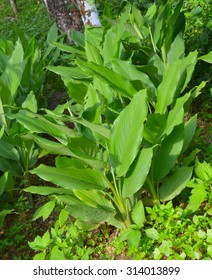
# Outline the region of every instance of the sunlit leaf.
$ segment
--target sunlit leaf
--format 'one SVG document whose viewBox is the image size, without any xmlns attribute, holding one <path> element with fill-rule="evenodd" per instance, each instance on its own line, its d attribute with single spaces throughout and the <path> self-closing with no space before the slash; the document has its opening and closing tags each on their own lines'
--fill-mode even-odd
<svg viewBox="0 0 212 280">
<path fill-rule="evenodd" d="M 68 189 L 79 190 L 99 189 L 103 189 L 108 187 L 108 182 L 104 176 L 99 172 L 97 170 L 87 169 L 79 169 L 71 167 L 63 168 L 58 168 L 46 166 L 42 164 L 33 170 L 29 172 L 37 175 L 41 178 L 47 181 L 49 181 L 55 184 Z"/>
<path fill-rule="evenodd" d="M 112 166 L 116 169 L 117 176 L 125 175 L 129 167 L 135 158 L 137 154 L 139 146 L 142 140 L 143 127 L 147 112 L 147 106 L 146 102 L 147 94 L 145 90 L 135 95 L 132 99 L 129 105 L 123 110 L 115 121 L 112 128 L 111 132 L 109 149 L 111 162 Z"/>
<path fill-rule="evenodd" d="M 125 197 L 129 197 L 136 193 L 143 185 L 146 179 L 150 169 L 153 153 L 153 148 L 149 148 L 145 149 L 143 148 L 138 157 L 138 159 L 134 167 L 133 165 L 129 173 L 124 180 L 122 192 L 122 196 Z"/>
</svg>

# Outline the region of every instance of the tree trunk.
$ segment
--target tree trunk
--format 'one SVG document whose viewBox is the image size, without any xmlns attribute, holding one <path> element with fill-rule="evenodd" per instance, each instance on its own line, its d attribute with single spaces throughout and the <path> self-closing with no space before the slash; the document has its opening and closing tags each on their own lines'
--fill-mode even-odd
<svg viewBox="0 0 212 280">
<path fill-rule="evenodd" d="M 83 0 L 76 0 L 76 1 L 78 5 L 84 25 L 89 24 L 87 25 L 93 26 L 97 26 L 95 27 L 101 26 L 101 24 L 98 16 L 98 12 L 95 5 L 94 0 L 87 1 Z"/>
<path fill-rule="evenodd" d="M 84 25 L 88 24 L 92 26 L 100 26 L 101 24 L 98 17 L 98 13 L 95 5 L 93 0 L 86 0 L 88 1 L 80 0 L 43 0 L 46 7 L 51 17 L 56 18 L 58 29 L 70 35 L 71 35 L 71 30 L 76 29 L 74 30 L 83 31 L 84 29 Z"/>
<path fill-rule="evenodd" d="M 16 2 L 16 0 L 10 0 L 10 2 L 13 12 L 15 15 L 15 17 L 18 13 L 18 10 Z"/>
</svg>

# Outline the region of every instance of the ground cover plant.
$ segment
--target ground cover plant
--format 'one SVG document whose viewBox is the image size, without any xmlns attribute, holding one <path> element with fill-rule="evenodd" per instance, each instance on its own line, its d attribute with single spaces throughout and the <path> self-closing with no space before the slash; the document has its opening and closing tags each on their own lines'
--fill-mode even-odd
<svg viewBox="0 0 212 280">
<path fill-rule="evenodd" d="M 185 20 L 182 0 L 176 6 L 173 0 L 165 4 L 152 5 L 144 12 L 129 4 L 125 5 L 120 16 L 115 19 L 108 17 L 110 8 L 105 9 L 104 25 L 100 28 L 87 28 L 84 34 L 74 33 L 75 46 L 69 46 L 49 35 L 49 47 L 48 54 L 53 50 L 57 59 L 59 52 L 65 53 L 54 66 L 52 58 L 45 63 L 46 69 L 59 75 L 66 86 L 69 99 L 65 104 L 59 105 L 53 110 L 48 109 L 43 106 L 35 108 L 35 94 L 27 88 L 28 94 L 19 105 L 5 102 L 2 107 L 6 111 L 2 114 L 4 123 L 15 123 L 18 130 L 11 133 L 12 137 L 18 135 L 19 142 L 31 143 L 33 153 L 35 148 L 37 155 L 54 155 L 50 165 L 45 162 L 33 168 L 35 161 L 27 167 L 27 175 L 36 178 L 36 185 L 30 185 L 27 177 L 24 192 L 35 197 L 45 196 L 43 205 L 34 212 L 33 221 L 39 220 L 48 221 L 53 212 L 58 219 L 33 240 L 29 240 L 29 245 L 35 252 L 34 259 L 93 259 L 97 258 L 114 259 L 122 258 L 145 259 L 211 259 L 211 187 L 212 173 L 210 164 L 196 157 L 201 150 L 191 148 L 197 125 L 197 114 L 191 115 L 190 107 L 206 86 L 207 81 L 203 80 L 196 84 L 192 80 L 196 65 L 200 62 L 211 63 L 211 52 L 200 55 L 196 49 L 186 53 L 184 40 Z M 9 169 L 4 170 L 0 182 L 2 196 L 13 172 Z M 16 156 L 17 143 L 10 139 L 9 143 L 1 142 L 11 152 L 10 157 Z M 4 141 L 7 134 L 6 125 L 2 125 L 1 133 Z M 65 67 L 57 64 L 65 59 Z M 17 89 L 11 88 L 15 94 L 19 95 Z M 21 46 L 17 40 L 15 49 Z M 3 210 L 2 217 L 9 213 Z M 12 64 L 12 57 L 7 63 Z M 99 233 L 95 238 L 93 232 Z M 183 238 L 176 238 L 179 234 Z"/>
</svg>

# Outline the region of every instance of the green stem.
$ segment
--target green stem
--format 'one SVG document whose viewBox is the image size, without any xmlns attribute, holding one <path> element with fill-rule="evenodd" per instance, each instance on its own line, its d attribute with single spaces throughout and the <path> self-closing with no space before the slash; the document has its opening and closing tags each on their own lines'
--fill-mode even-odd
<svg viewBox="0 0 212 280">
<path fill-rule="evenodd" d="M 120 181 L 118 182 L 119 186 L 117 184 L 114 172 L 112 169 L 111 172 L 113 178 L 114 186 L 110 183 L 110 188 L 112 191 L 114 196 L 113 200 L 119 212 L 125 228 L 127 228 L 130 226 L 131 222 L 131 221 L 128 209 L 126 208 L 128 208 L 126 204 L 126 200 L 122 198 L 121 191 Z"/>
<path fill-rule="evenodd" d="M 160 204 L 159 198 L 157 194 L 155 189 L 154 184 L 151 180 L 149 176 L 148 175 L 147 179 L 146 183 L 147 181 L 148 188 L 153 199 L 154 204 L 159 206 Z"/>
</svg>

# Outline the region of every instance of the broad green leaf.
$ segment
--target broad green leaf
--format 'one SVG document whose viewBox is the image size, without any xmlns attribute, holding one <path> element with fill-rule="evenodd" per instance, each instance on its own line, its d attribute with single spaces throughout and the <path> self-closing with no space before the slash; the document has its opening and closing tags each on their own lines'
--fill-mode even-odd
<svg viewBox="0 0 212 280">
<path fill-rule="evenodd" d="M 212 51 L 211 51 L 206 55 L 201 56 L 197 59 L 200 59 L 208 63 L 212 63 Z"/>
<path fill-rule="evenodd" d="M 156 17 L 152 25 L 152 32 L 153 42 L 152 42 L 154 49 L 156 45 L 158 47 L 160 47 L 161 41 L 165 28 L 165 20 L 167 12 L 167 6 L 165 5 L 160 5 L 156 13 Z M 155 15 L 155 10 L 154 6 L 152 6 L 152 10 L 154 15 Z"/>
<path fill-rule="evenodd" d="M 36 113 L 38 108 L 37 103 L 37 101 L 33 92 L 31 91 L 27 96 L 25 100 L 22 104 L 22 108 L 24 108 L 30 110 L 32 112 Z"/>
<path fill-rule="evenodd" d="M 66 260 L 64 253 L 60 250 L 58 245 L 56 245 L 51 249 L 50 253 L 49 260 Z"/>
<path fill-rule="evenodd" d="M 22 75 L 24 68 L 24 55 L 23 48 L 20 41 L 17 41 L 13 52 L 11 57 L 8 62 L 7 66 L 1 78 L 5 83 L 10 91 L 10 92 L 12 99 L 14 99 L 16 92 L 20 84 Z"/>
<path fill-rule="evenodd" d="M 163 75 L 163 79 L 161 83 L 157 89 L 157 95 L 156 112 L 162 114 L 166 112 L 167 110 L 167 106 L 169 106 L 173 102 L 176 92 L 178 88 L 178 85 L 181 73 L 180 72 L 180 68 L 181 62 L 178 60 L 171 65 L 167 65 Z"/>
<path fill-rule="evenodd" d="M 53 200 L 54 201 L 50 201 L 44 204 L 44 205 L 37 209 L 33 216 L 33 221 L 36 220 L 41 217 L 43 218 L 43 222 L 44 221 L 49 217 L 53 210 L 55 206 L 55 201 Z"/>
<path fill-rule="evenodd" d="M 166 127 L 163 133 L 168 135 L 172 131 L 175 126 L 180 124 L 183 123 L 184 113 L 184 105 L 188 99 L 190 95 L 189 93 L 188 93 L 183 96 L 177 99 L 175 104 L 172 110 L 170 110 L 169 114 L 168 114 Z"/>
<path fill-rule="evenodd" d="M 117 36 L 114 26 L 107 31 L 107 32 L 105 36 L 102 52 L 102 55 L 104 59 L 104 65 L 111 63 L 112 59 L 118 57 L 119 57 L 120 47 L 121 41 L 119 37 Z"/>
<path fill-rule="evenodd" d="M 152 89 L 153 93 L 156 90 L 154 85 L 147 74 L 140 71 L 136 68 L 137 67 L 130 62 L 119 59 L 115 59 L 113 60 L 112 61 L 112 66 L 113 70 L 122 76 L 122 78 L 123 78 L 130 81 L 140 81 L 141 85 L 141 88 L 139 89 L 146 88 Z"/>
<path fill-rule="evenodd" d="M 108 182 L 106 178 L 101 173 L 96 170 L 86 169 L 79 169 L 71 167 L 63 168 L 58 168 L 46 166 L 41 164 L 40 166 L 29 172 L 37 175 L 41 178 L 47 181 L 49 181 L 55 184 L 68 189 L 77 190 L 101 189 L 108 188 Z"/>
<path fill-rule="evenodd" d="M 181 151 L 183 146 L 184 134 L 184 128 L 183 124 L 176 126 L 170 134 L 162 141 L 161 146 L 157 152 L 154 159 L 153 160 L 153 167 L 152 165 L 153 171 L 152 169 L 154 180 L 158 182 L 168 174 L 175 164 L 178 157 Z"/>
<path fill-rule="evenodd" d="M 36 251 L 39 250 L 44 250 L 48 247 L 51 242 L 49 231 L 46 231 L 42 237 L 41 236 L 37 236 L 34 240 L 33 242 L 28 242 L 29 247 Z"/>
<path fill-rule="evenodd" d="M 101 101 L 97 92 L 92 84 L 90 84 L 88 88 L 87 93 L 85 97 L 84 106 L 82 117 L 88 121 L 89 121 L 95 124 L 101 124 Z"/>
<path fill-rule="evenodd" d="M 48 113 L 48 117 L 52 117 L 53 120 L 57 120 L 65 122 L 71 122 L 75 123 L 80 124 L 86 127 L 92 129 L 90 130 L 102 136 L 106 139 L 109 139 L 110 132 L 109 127 L 103 124 L 99 125 L 100 124 L 94 124 L 80 117 L 73 117 L 65 115 L 58 115 L 57 113 L 46 109 L 45 111 Z M 79 138 L 80 134 L 73 131 L 73 133 L 76 137 L 78 136 Z"/>
<path fill-rule="evenodd" d="M 85 46 L 86 56 L 87 60 L 101 65 L 103 62 L 103 60 L 101 56 L 97 47 L 93 46 L 90 42 L 86 41 Z"/>
<path fill-rule="evenodd" d="M 81 200 L 84 204 L 89 206 L 94 207 L 102 208 L 106 210 L 113 211 L 115 212 L 115 207 L 114 209 L 112 202 L 105 198 L 105 193 L 95 190 L 88 190 L 90 191 L 84 190 L 74 190 L 73 192 L 77 198 Z"/>
<path fill-rule="evenodd" d="M 90 140 L 83 136 L 82 137 L 78 137 L 74 139 L 70 139 L 68 146 L 70 150 L 74 153 L 78 154 L 85 157 L 87 156 L 88 157 L 95 158 L 99 150 L 99 148 L 94 141 Z"/>
<path fill-rule="evenodd" d="M 53 141 L 47 139 L 36 135 L 29 134 L 24 138 L 28 139 L 32 139 L 36 142 L 39 147 L 50 154 L 63 155 L 69 156 L 73 156 L 73 153 L 64 145 L 60 143 Z"/>
<path fill-rule="evenodd" d="M 71 79 L 67 77 L 62 77 L 64 83 L 68 89 L 68 95 L 77 102 L 77 103 L 82 104 L 84 103 L 84 99 L 87 91 L 87 85 L 86 87 L 83 83 L 77 82 L 77 83 Z"/>
<path fill-rule="evenodd" d="M 43 248 L 47 248 L 48 246 L 51 242 L 49 231 L 46 231 L 42 237 L 42 244 Z"/>
<path fill-rule="evenodd" d="M 175 38 L 172 44 L 171 45 L 170 49 L 167 55 L 167 61 L 171 66 L 176 60 L 181 59 L 182 59 L 184 55 L 185 47 L 184 43 L 183 34 L 180 32 Z"/>
<path fill-rule="evenodd" d="M 104 63 L 105 65 L 111 62 L 112 59 L 120 56 L 121 42 L 123 35 L 125 25 L 130 15 L 131 7 L 132 6 L 128 3 L 125 7 L 123 12 L 120 16 L 117 23 L 109 29 L 108 30 L 105 35 L 104 38 L 103 46 L 101 54 L 104 59 Z"/>
<path fill-rule="evenodd" d="M 47 41 L 50 45 L 50 42 L 56 42 L 58 38 L 58 30 L 56 22 L 55 21 L 48 32 L 47 37 Z"/>
<path fill-rule="evenodd" d="M 83 167 L 83 163 L 87 164 L 90 166 L 99 170 L 101 170 L 105 167 L 106 163 L 102 160 L 96 158 L 96 154 L 90 154 L 96 151 L 96 147 L 93 146 L 95 145 L 91 145 L 92 141 L 90 141 L 84 137 L 78 138 L 76 138 L 76 141 L 69 140 L 68 147 L 59 143 L 40 137 L 36 135 L 30 135 L 26 137 L 32 139 L 38 144 L 38 146 L 41 148 L 51 154 L 70 156 L 72 157 L 72 161 L 78 159 L 82 162 L 79 166 Z M 86 146 L 85 143 L 89 144 L 89 146 Z"/>
<path fill-rule="evenodd" d="M 93 76 L 98 78 L 102 81 L 109 84 L 119 91 L 120 94 L 127 97 L 132 97 L 136 92 L 136 91 L 132 84 L 128 81 L 122 78 L 120 75 L 109 68 L 105 66 L 92 63 L 93 62 L 87 62 L 79 60 L 76 60 L 77 65 L 82 69 L 86 71 L 88 71 L 93 74 Z"/>
<path fill-rule="evenodd" d="M 58 221 L 59 221 L 60 226 L 63 226 L 66 222 L 69 216 L 69 212 L 65 209 L 62 209 L 59 215 Z"/>
<path fill-rule="evenodd" d="M 46 252 L 40 252 L 42 253 L 37 253 L 33 258 L 33 260 L 45 260 L 46 254 Z M 28 244 L 30 243 L 29 241 Z"/>
<path fill-rule="evenodd" d="M 201 150 L 197 148 L 195 149 L 187 156 L 183 159 L 182 165 L 184 166 L 188 166 L 192 164 L 195 160 L 197 155 Z"/>
<path fill-rule="evenodd" d="M 102 40 L 104 33 L 104 29 L 102 27 L 94 28 L 88 26 L 90 25 L 87 25 L 85 29 L 84 36 L 85 34 L 84 38 L 85 36 L 85 41 L 89 42 L 90 43 L 94 46 L 100 51 L 102 42 Z"/>
<path fill-rule="evenodd" d="M 159 144 L 161 141 L 161 139 L 164 134 L 165 129 L 167 125 L 167 114 L 159 114 L 155 113 L 153 114 L 148 114 L 147 118 L 147 122 L 146 122 L 144 127 L 143 138 L 147 141 L 153 145 Z"/>
<path fill-rule="evenodd" d="M 183 144 L 182 153 L 187 149 L 193 137 L 196 130 L 197 124 L 197 115 L 194 115 L 194 116 L 190 118 L 191 119 L 187 121 L 184 126 L 184 140 Z"/>
<path fill-rule="evenodd" d="M 201 84 L 195 87 L 191 90 L 191 95 L 193 99 L 194 99 L 200 95 L 201 94 L 201 90 L 204 88 L 207 83 L 207 81 L 203 81 L 200 83 Z"/>
<path fill-rule="evenodd" d="M 78 67 L 74 67 L 56 66 L 48 66 L 47 69 L 61 76 L 62 77 L 67 77 L 78 80 L 90 80 L 90 75 L 89 75 L 83 71 Z"/>
<path fill-rule="evenodd" d="M 76 46 L 79 46 L 84 47 L 85 45 L 85 34 L 79 31 L 73 29 L 71 33 L 72 33 L 71 36 L 72 40 L 74 41 Z"/>
<path fill-rule="evenodd" d="M 68 138 L 71 137 L 75 137 L 79 134 L 77 133 L 73 129 L 69 129 L 67 126 L 63 125 L 56 124 L 48 120 L 43 116 L 37 114 L 33 114 L 28 112 L 20 111 L 22 112 L 14 115 L 13 115 L 21 125 L 22 125 L 31 132 L 42 133 L 46 133 L 53 137 L 54 137 L 63 144 L 67 144 L 68 142 Z"/>
<path fill-rule="evenodd" d="M 11 159 L 15 161 L 19 161 L 20 159 L 19 154 L 15 148 L 14 147 L 14 146 L 8 143 L 3 140 L 0 139 L 0 156 L 5 158 L 7 159 Z"/>
<path fill-rule="evenodd" d="M 154 228 L 149 228 L 145 230 L 146 236 L 151 239 L 156 240 L 160 239 L 159 238 L 159 234 L 158 231 Z"/>
<path fill-rule="evenodd" d="M 134 5 L 132 7 L 133 20 L 130 20 L 134 22 L 132 23 L 136 23 L 136 25 L 140 27 L 144 25 L 145 24 L 145 20 L 142 14 L 141 15 L 141 11 Z"/>
<path fill-rule="evenodd" d="M 145 215 L 144 208 L 143 204 L 141 200 L 139 200 L 134 207 L 132 213 L 132 219 L 135 224 L 140 228 L 143 227 L 145 219 Z"/>
<path fill-rule="evenodd" d="M 159 77 L 156 78 L 160 80 L 158 81 L 161 81 L 161 77 L 163 77 L 164 69 L 165 71 L 165 66 L 162 60 L 159 56 L 158 54 L 154 53 L 152 54 L 151 54 L 148 61 L 150 65 L 157 69 L 157 73 Z"/>
<path fill-rule="evenodd" d="M 84 167 L 83 163 L 79 160 L 71 157 L 59 156 L 55 159 L 55 164 L 57 168 L 76 167 L 74 168 L 84 168 Z"/>
<path fill-rule="evenodd" d="M 91 191 L 91 199 L 89 197 L 89 191 L 74 191 L 80 198 L 66 195 L 58 195 L 57 200 L 62 202 L 68 205 L 67 210 L 69 211 L 70 215 L 78 219 L 76 224 L 85 229 L 90 230 L 98 227 L 99 223 L 103 222 L 107 222 L 112 225 L 118 228 L 121 228 L 121 222 L 115 218 L 116 212 L 112 206 L 111 208 L 111 202 L 106 200 L 107 199 L 102 199 L 102 195 L 97 197 L 97 202 L 95 202 L 95 198 L 92 195 L 95 195 L 95 192 Z"/>
<path fill-rule="evenodd" d="M 193 212 L 197 211 L 206 198 L 208 193 L 207 194 L 206 187 L 203 185 L 205 184 L 196 184 L 193 188 L 189 197 L 189 201 L 186 209 L 188 209 L 192 211 Z"/>
<path fill-rule="evenodd" d="M 73 192 L 70 190 L 62 188 L 51 187 L 45 186 L 31 186 L 29 187 L 24 189 L 25 192 L 27 192 L 40 195 L 45 195 L 62 194 L 66 194 L 73 195 Z"/>
<path fill-rule="evenodd" d="M 143 148 L 140 153 L 137 161 L 127 174 L 126 178 L 124 178 L 122 193 L 123 198 L 124 197 L 129 197 L 136 193 L 143 185 L 149 172 L 151 165 L 152 158 L 153 154 L 153 148 Z"/>
<path fill-rule="evenodd" d="M 173 255 L 173 248 L 172 250 L 173 245 L 172 241 L 168 240 L 163 240 L 161 245 L 159 246 L 159 250 L 161 253 L 166 255 L 167 256 L 171 255 L 172 253 Z"/>
<path fill-rule="evenodd" d="M 145 15 L 145 20 L 148 22 L 150 22 L 154 17 L 157 11 L 157 7 L 155 3 L 151 5 L 148 9 L 146 14 Z"/>
<path fill-rule="evenodd" d="M 180 194 L 182 190 L 186 187 L 187 182 L 190 180 L 192 173 L 193 168 L 191 167 L 183 167 L 176 169 L 173 174 L 165 179 L 161 185 L 159 189 L 159 195 L 160 199 L 162 202 L 166 201 L 171 200 L 175 197 Z"/>
<path fill-rule="evenodd" d="M 109 148 L 110 158 L 112 166 L 116 169 L 116 173 L 118 177 L 123 176 L 127 172 L 129 168 L 136 156 L 142 139 L 143 128 L 147 113 L 147 104 L 146 97 L 147 99 L 147 94 L 146 90 L 141 91 L 133 97 L 129 105 L 123 110 L 115 121 L 112 128 L 110 138 Z"/>
<path fill-rule="evenodd" d="M 72 53 L 83 56 L 85 56 L 85 51 L 79 48 L 67 45 L 60 43 L 50 41 L 50 43 L 49 41 L 50 46 L 56 47 L 60 50 L 65 52 Z"/>
<path fill-rule="evenodd" d="M 43 250 L 44 249 L 42 243 L 42 238 L 41 236 L 37 236 L 34 240 L 35 241 L 29 242 L 28 243 L 29 247 L 36 251 L 41 250 Z"/>
<path fill-rule="evenodd" d="M 197 61 L 198 52 L 196 51 L 192 52 L 190 52 L 187 57 L 185 57 L 182 61 L 182 63 L 180 67 L 181 69 L 181 75 L 180 86 L 179 91 L 182 92 L 185 90 L 192 77 Z"/>
<path fill-rule="evenodd" d="M 127 238 L 128 246 L 132 248 L 133 246 L 133 248 L 137 248 L 139 245 L 141 238 L 141 232 L 138 230 L 132 230 L 127 234 Z"/>
<path fill-rule="evenodd" d="M 108 84 L 100 80 L 96 77 L 94 77 L 93 80 L 93 85 L 97 92 L 98 92 L 103 96 L 105 97 L 108 102 L 109 105 L 113 100 L 114 96 L 114 91 L 112 87 Z"/>
<path fill-rule="evenodd" d="M 99 149 L 97 145 L 92 141 L 83 136 L 75 139 L 70 139 L 68 146 L 69 149 L 72 154 L 72 156 L 81 160 L 85 163 L 96 169 L 101 170 L 106 166 L 106 162 L 105 162 L 102 160 L 97 159 L 97 154 L 99 151 Z"/>
<path fill-rule="evenodd" d="M 170 8 L 170 3 L 167 3 L 166 8 L 167 6 L 167 13 L 165 17 L 166 25 L 166 29 L 164 28 L 161 33 L 164 34 L 163 44 L 161 48 L 163 54 L 164 60 L 165 61 L 166 56 L 168 52 L 173 41 L 179 33 L 183 33 L 185 28 L 185 17 L 183 12 L 181 12 L 181 9 L 183 4 L 183 0 L 181 0 L 177 2 L 174 8 L 172 6 L 173 11 L 172 13 L 168 12 L 172 10 Z"/>
<path fill-rule="evenodd" d="M 90 231 L 94 230 L 99 227 L 100 223 L 96 222 L 86 221 L 84 221 L 80 219 L 76 219 L 74 224 L 77 228 L 82 230 L 85 231 Z"/>
<path fill-rule="evenodd" d="M 103 136 L 104 140 L 105 140 L 109 139 L 110 131 L 108 127 L 103 124 L 100 125 L 92 123 L 82 118 L 73 118 L 73 122 L 75 122 L 81 124 L 86 127 L 91 129 L 92 132 L 96 132 L 94 133 L 101 135 L 99 136 Z"/>
<path fill-rule="evenodd" d="M 199 179 L 203 180 L 203 182 L 212 181 L 212 168 L 210 163 L 205 162 L 205 161 L 201 163 L 198 159 L 199 158 L 196 158 L 195 165 L 195 173 Z"/>
<path fill-rule="evenodd" d="M 68 204 L 67 209 L 69 211 L 70 215 L 82 221 L 98 225 L 99 223 L 106 222 L 110 223 L 110 220 L 113 219 L 117 212 L 111 211 L 108 208 L 107 210 L 101 207 L 92 207 L 87 205 L 81 204 L 83 205 L 74 204 L 70 206 Z"/>
</svg>

